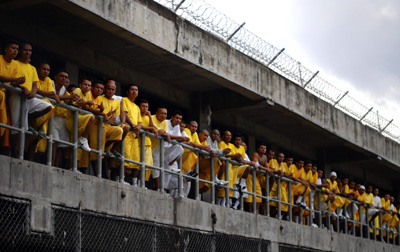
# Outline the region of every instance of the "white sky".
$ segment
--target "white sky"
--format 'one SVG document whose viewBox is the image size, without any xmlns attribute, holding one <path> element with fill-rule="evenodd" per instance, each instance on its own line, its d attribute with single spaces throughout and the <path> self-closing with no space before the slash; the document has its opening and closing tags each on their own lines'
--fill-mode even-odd
<svg viewBox="0 0 400 252">
<path fill-rule="evenodd" d="M 332 1 L 322 0 L 281 0 L 277 1 L 267 0 L 205 0 L 217 9 L 240 24 L 246 22 L 245 28 L 257 35 L 278 48 L 284 48 L 286 53 L 301 63 L 313 72 L 320 71 L 318 75 L 343 91 L 350 90 L 349 95 L 358 100 L 367 107 L 372 107 L 388 120 L 394 119 L 394 124 L 400 127 L 400 0 L 336 0 Z"/>
</svg>

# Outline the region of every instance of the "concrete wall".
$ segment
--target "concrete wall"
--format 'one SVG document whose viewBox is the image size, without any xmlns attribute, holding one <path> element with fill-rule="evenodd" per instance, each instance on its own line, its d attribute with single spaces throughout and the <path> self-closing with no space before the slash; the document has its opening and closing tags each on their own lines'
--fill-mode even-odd
<svg viewBox="0 0 400 252">
<path fill-rule="evenodd" d="M 50 233 L 51 229 L 51 204 L 75 208 L 81 207 L 82 209 L 119 216 L 129 217 L 147 221 L 206 231 L 213 231 L 211 216 L 212 212 L 216 213 L 217 221 L 214 228 L 218 232 L 271 241 L 271 251 L 278 251 L 281 243 L 327 251 L 358 251 L 362 252 L 375 251 L 398 251 L 400 247 L 332 232 L 327 230 L 300 225 L 267 217 L 220 207 L 203 202 L 182 198 L 173 198 L 168 195 L 97 178 L 26 161 L 22 161 L 8 157 L 0 156 L 0 194 L 30 200 L 32 205 L 31 220 L 32 231 Z"/>
<path fill-rule="evenodd" d="M 386 138 L 376 131 L 344 113 L 306 91 L 299 86 L 294 84 L 238 51 L 232 48 L 224 42 L 205 32 L 193 25 L 177 17 L 161 6 L 150 1 L 136 1 L 104 0 L 98 1 L 76 0 L 69 0 L 69 2 L 97 15 L 98 19 L 88 15 L 87 20 L 110 30 L 115 29 L 111 23 L 127 32 L 118 34 L 119 36 L 136 41 L 140 38 L 151 43 L 152 50 L 161 50 L 181 58 L 186 67 L 192 69 L 197 69 L 200 74 L 217 81 L 224 86 L 235 90 L 253 99 L 268 98 L 274 102 L 303 117 L 309 121 L 359 147 L 371 152 L 400 167 L 400 144 Z M 64 6 L 62 1 L 56 3 Z M 144 47 L 148 46 L 143 43 Z"/>
</svg>

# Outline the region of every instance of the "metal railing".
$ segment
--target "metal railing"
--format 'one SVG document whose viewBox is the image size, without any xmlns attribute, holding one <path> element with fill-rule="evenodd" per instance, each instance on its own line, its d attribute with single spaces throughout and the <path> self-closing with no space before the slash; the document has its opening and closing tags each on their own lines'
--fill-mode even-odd
<svg viewBox="0 0 400 252">
<path fill-rule="evenodd" d="M 153 0 L 173 11 L 179 16 L 192 23 L 204 30 L 220 38 L 228 44 L 239 51 L 263 64 L 302 87 L 306 90 L 323 100 L 335 106 L 344 112 L 380 132 L 381 134 L 394 140 L 400 143 L 400 128 L 392 123 L 394 120 L 388 120 L 381 116 L 371 108 L 362 104 L 356 99 L 348 95 L 348 91 L 344 92 L 322 78 L 318 76 L 319 71 L 315 72 L 308 69 L 299 62 L 284 52 L 284 49 L 277 48 L 243 27 L 245 23 L 239 24 L 203 0 Z"/>
<path fill-rule="evenodd" d="M 252 192 L 245 192 L 239 196 L 240 210 L 244 211 L 244 196 L 252 196 L 252 200 L 251 204 L 254 214 L 258 214 L 256 198 L 262 199 L 262 206 L 265 210 L 263 214 L 270 217 L 271 202 L 276 202 L 276 216 L 271 216 L 280 219 L 285 215 L 287 221 L 293 221 L 293 216 L 298 216 L 298 223 L 303 223 L 303 214 L 305 210 L 309 212 L 306 222 L 307 226 L 317 223 L 320 228 L 325 227 L 330 229 L 332 225 L 335 231 L 353 235 L 357 234 L 362 238 L 369 232 L 368 211 L 366 211 L 366 221 L 356 219 L 352 210 L 356 205 L 358 208 L 359 216 L 363 216 L 362 210 L 363 204 L 357 201 L 346 199 L 349 204 L 344 204 L 343 209 L 344 213 L 351 212 L 351 218 L 339 218 L 333 213 L 329 212 L 330 203 L 325 209 L 321 200 L 323 192 L 319 188 L 315 192 L 315 198 L 308 197 L 309 202 L 318 201 L 316 209 L 311 204 L 307 210 L 300 207 L 296 204 L 292 203 L 292 186 L 300 183 L 284 177 L 281 177 L 276 174 L 269 174 L 262 170 L 257 170 L 253 167 L 250 167 L 252 178 Z M 116 181 L 124 181 L 124 162 L 137 164 L 141 166 L 139 178 L 141 181 L 145 181 L 145 172 L 146 168 L 154 169 L 160 171 L 160 185 L 159 192 L 165 193 L 163 182 L 165 174 L 169 174 L 178 177 L 178 195 L 182 197 L 183 179 L 189 179 L 194 181 L 195 192 L 194 199 L 201 200 L 199 189 L 199 183 L 201 182 L 209 185 L 211 198 L 209 203 L 216 204 L 216 188 L 224 188 L 225 192 L 226 203 L 230 200 L 229 191 L 238 191 L 237 188 L 226 185 L 218 185 L 215 180 L 214 171 L 215 171 L 214 160 L 216 157 L 225 162 L 225 180 L 229 182 L 229 169 L 233 169 L 228 165 L 243 165 L 235 160 L 229 159 L 223 156 L 212 156 L 209 152 L 172 140 L 170 144 L 180 145 L 184 148 L 194 152 L 198 158 L 193 170 L 200 175 L 200 168 L 199 163 L 201 158 L 208 158 L 210 163 L 210 180 L 201 179 L 199 176 L 193 177 L 182 172 L 182 158 L 180 157 L 178 161 L 178 167 L 180 172 L 173 171 L 163 165 L 164 155 L 163 157 L 165 139 L 161 136 L 156 137 L 151 133 L 142 130 L 140 131 L 141 143 L 141 154 L 140 161 L 130 160 L 123 156 L 114 158 L 120 160 L 119 176 Z M 74 120 L 73 139 L 72 143 L 52 138 L 51 129 L 53 125 L 50 122 L 48 130 L 51 133 L 46 137 L 48 141 L 47 152 L 47 164 L 51 166 L 52 154 L 52 144 L 55 142 L 62 143 L 67 145 L 73 147 L 73 161 L 72 170 L 77 172 L 78 128 L 78 113 L 88 114 L 90 112 L 62 103 L 57 104 L 51 99 L 55 106 L 59 106 L 68 109 L 74 113 Z M 400 228 L 399 224 L 391 229 L 382 227 L 382 215 L 390 213 L 379 208 L 379 217 L 380 223 L 379 227 L 374 225 L 372 226 L 373 232 L 373 239 L 384 241 L 392 241 L 393 244 L 400 244 L 400 239 L 399 232 Z M 160 147 L 160 166 L 149 165 L 145 163 L 145 137 L 147 136 L 158 139 Z M 98 144 L 98 149 L 92 149 L 90 151 L 98 154 L 97 162 L 98 166 L 98 177 L 102 177 L 102 155 L 105 155 L 102 150 L 102 117 L 96 117 L 99 119 Z M 20 132 L 20 146 L 19 159 L 23 159 L 23 153 L 25 142 L 25 134 L 33 134 L 22 127 L 13 127 L 8 125 L 0 124 L 0 127 L 3 127 Z M 265 178 L 264 190 L 262 195 L 257 194 L 256 187 L 257 173 L 262 173 Z M 281 183 L 287 183 L 288 193 L 288 202 L 281 201 Z M 270 197 L 270 178 L 273 177 L 277 186 L 277 197 Z M 0 83 L 0 87 L 3 87 L 11 91 L 21 93 L 21 90 L 6 84 Z M 287 212 L 281 211 L 284 205 L 289 207 Z M 121 152 L 124 153 L 124 144 L 122 141 L 121 148 Z M 21 105 L 23 116 L 27 111 Z M 144 188 L 146 183 L 140 183 L 140 187 Z M 22 105 L 25 103 L 25 97 L 21 101 Z M 224 207 L 231 207 L 227 203 Z M 334 195 L 337 197 L 343 197 L 340 195 Z M 21 126 L 24 122 L 21 119 Z M 391 235 L 394 239 L 389 239 Z"/>
</svg>

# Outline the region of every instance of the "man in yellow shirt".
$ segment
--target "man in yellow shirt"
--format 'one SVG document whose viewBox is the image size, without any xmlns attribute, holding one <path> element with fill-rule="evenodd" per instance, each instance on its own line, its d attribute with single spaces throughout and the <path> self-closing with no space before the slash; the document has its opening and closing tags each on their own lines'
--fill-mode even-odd
<svg viewBox="0 0 400 252">
<path fill-rule="evenodd" d="M 189 138 L 189 142 L 186 143 L 189 145 L 195 147 L 199 149 L 207 151 L 211 151 L 211 147 L 208 145 L 203 145 L 201 144 L 197 133 L 198 125 L 196 121 L 193 121 L 189 122 L 188 127 L 184 129 L 184 131 Z M 194 167 L 198 159 L 197 155 L 192 151 L 184 148 L 184 152 L 182 156 L 182 168 L 187 174 L 197 176 L 194 171 Z"/>
<path fill-rule="evenodd" d="M 144 100 L 140 100 L 138 104 L 140 109 L 142 120 L 141 129 L 152 133 L 156 136 L 158 135 L 158 132 L 153 123 L 151 118 L 151 114 L 149 110 L 149 105 L 148 101 Z M 153 166 L 153 160 L 152 153 L 151 140 L 149 136 L 145 136 L 145 164 Z M 152 169 L 146 167 L 146 171 L 145 178 L 146 181 L 149 181 Z M 139 146 L 141 146 L 141 137 L 139 140 Z"/>
<path fill-rule="evenodd" d="M 70 140 L 69 133 L 68 129 L 66 128 L 65 119 L 68 113 L 66 109 L 57 106 L 54 113 L 53 124 L 51 131 L 53 138 L 57 140 L 61 140 L 67 142 Z M 56 72 L 54 79 L 54 89 L 56 94 L 62 102 L 69 103 L 72 101 L 78 100 L 79 96 L 76 94 L 69 94 L 66 90 L 65 85 L 67 80 L 69 76 L 67 71 L 61 69 Z M 53 145 L 53 150 L 52 165 L 58 168 L 62 157 L 67 152 L 68 146 L 62 143 L 54 142 Z M 68 158 L 68 164 L 64 167 L 69 169 L 71 162 L 71 157 Z M 71 153 L 71 151 L 68 152 Z"/>
<path fill-rule="evenodd" d="M 19 65 L 14 59 L 18 55 L 19 45 L 15 42 L 8 42 L 5 46 L 3 55 L 0 55 L 0 82 L 13 85 L 14 86 L 18 86 L 26 81 L 25 76 L 22 76 Z M 6 90 L 0 87 L 0 123 L 4 124 L 11 125 L 10 119 L 8 115 L 6 99 Z M 3 147 L 2 151 L 4 154 L 8 154 L 8 148 L 10 145 L 9 136 L 11 131 L 0 126 L 0 134 L 1 142 Z"/>
<path fill-rule="evenodd" d="M 273 170 L 273 173 L 281 177 L 286 177 L 290 176 L 288 169 L 285 162 L 283 162 L 284 158 L 284 154 L 280 152 L 277 155 L 277 159 L 274 159 L 273 157 L 275 153 L 273 150 L 269 150 L 267 156 L 267 160 L 269 159 L 268 167 Z M 279 189 L 280 191 L 280 201 L 287 203 L 289 202 L 288 195 L 288 183 L 281 180 Z M 278 186 L 277 181 L 273 176 L 270 179 L 270 186 L 271 188 L 269 196 L 273 197 L 278 200 Z M 270 205 L 271 211 L 271 216 L 275 216 L 277 212 L 278 202 L 271 201 Z M 281 204 L 281 212 L 288 212 L 288 205 L 284 204 Z"/>
<path fill-rule="evenodd" d="M 39 65 L 38 72 L 39 81 L 37 85 L 38 91 L 37 89 L 37 93 L 45 97 L 51 98 L 55 100 L 57 105 L 61 102 L 58 96 L 54 91 L 53 83 L 51 79 L 48 77 L 50 73 L 50 68 L 49 64 L 45 63 L 43 63 Z M 46 149 L 47 141 L 46 139 L 40 139 L 38 144 L 37 145 L 37 151 L 40 153 L 45 153 Z M 47 134 L 48 125 L 48 121 L 45 121 L 47 122 L 43 124 L 43 131 Z M 46 120 L 46 115 L 41 117 L 37 120 Z M 50 103 L 50 101 L 46 99 L 44 99 L 45 101 Z"/>
<path fill-rule="evenodd" d="M 218 148 L 221 149 L 229 149 L 230 151 L 229 153 L 225 155 L 228 159 L 236 159 L 241 157 L 241 155 L 239 154 L 234 154 L 232 151 L 234 147 L 234 145 L 230 142 L 232 138 L 232 135 L 230 131 L 225 131 L 223 135 L 223 141 L 219 141 Z M 228 180 L 226 180 L 226 177 L 225 160 L 222 165 L 222 167 L 219 172 L 219 176 L 218 177 L 222 180 L 229 181 L 229 188 L 233 188 L 234 184 L 232 166 L 232 165 L 229 161 L 228 168 Z M 225 188 L 220 188 L 218 189 L 217 198 L 217 204 L 223 206 L 227 206 L 225 205 L 230 203 L 226 201 Z M 229 197 L 233 197 L 233 191 L 229 189 Z"/>
<path fill-rule="evenodd" d="M 120 113 L 120 102 L 116 99 L 112 98 L 115 93 L 116 89 L 116 84 L 112 81 L 108 81 L 105 87 L 104 96 L 100 96 L 98 101 L 100 104 L 99 110 L 104 110 L 99 113 L 103 116 L 102 135 L 102 147 L 101 145 L 102 152 L 108 153 L 114 143 L 122 140 L 123 131 L 122 127 L 118 126 L 114 126 L 116 118 Z M 96 120 L 90 132 L 90 147 L 93 149 L 98 149 L 98 121 Z M 105 178 L 111 179 L 109 172 L 107 160 L 103 160 L 103 168 Z M 90 159 L 92 162 L 93 170 L 97 176 L 97 162 L 95 162 L 97 155 L 91 155 Z"/>
<path fill-rule="evenodd" d="M 123 108 L 125 116 L 121 117 L 122 121 L 121 121 L 123 126 L 126 120 L 129 131 L 125 138 L 124 145 L 125 143 L 124 154 L 125 158 L 135 161 L 140 162 L 140 155 L 139 136 L 139 132 L 141 128 L 142 118 L 141 114 L 140 109 L 134 102 L 137 97 L 139 93 L 138 87 L 135 85 L 128 85 L 127 96 L 123 98 Z M 137 183 L 140 167 L 141 166 L 136 164 L 125 162 L 125 173 L 132 176 L 132 185 L 137 187 Z"/>
<path fill-rule="evenodd" d="M 21 126 L 44 139 L 46 134 L 43 131 L 43 125 L 51 116 L 54 111 L 49 103 L 35 97 L 37 90 L 37 83 L 39 80 L 37 73 L 36 68 L 29 64 L 32 53 L 32 46 L 26 42 L 20 45 L 20 56 L 17 62 L 20 68 L 20 74 L 25 77 L 26 81 L 18 86 L 21 88 L 26 99 L 26 114 L 21 116 L 25 116 L 26 124 Z M 20 111 L 21 101 L 21 95 L 17 93 L 12 93 L 10 97 L 10 110 L 12 126 L 16 127 L 20 127 L 21 117 Z M 13 156 L 17 157 L 18 148 L 23 148 L 23 146 L 18 146 L 19 142 L 19 135 L 17 131 L 11 131 L 11 141 Z M 28 153 L 34 152 L 37 142 L 28 146 Z M 46 119 L 36 123 L 36 119 L 46 115 Z"/>
<path fill-rule="evenodd" d="M 92 126 L 94 122 L 94 117 L 92 114 L 88 114 L 78 113 L 78 143 L 82 149 L 78 149 L 78 167 L 81 173 L 85 173 L 89 165 L 89 155 L 88 153 L 90 150 L 88 139 L 89 134 L 92 130 Z M 80 98 L 70 104 L 74 106 L 86 110 L 88 110 L 94 103 L 92 100 L 91 91 L 90 93 L 92 83 L 87 79 L 83 79 L 79 85 L 80 87 L 76 89 L 72 92 Z M 68 110 L 65 122 L 67 128 L 70 133 L 70 140 L 73 141 L 73 133 L 74 113 Z"/>
<path fill-rule="evenodd" d="M 233 177 L 232 176 L 234 185 L 237 189 L 237 191 L 234 191 L 232 199 L 232 208 L 237 209 L 239 205 L 239 200 L 238 200 L 240 196 L 247 192 L 247 183 L 246 185 L 247 178 L 250 172 L 250 166 L 256 167 L 254 162 L 247 160 L 247 156 L 243 145 L 242 144 L 242 137 L 240 134 L 236 133 L 234 138 L 234 142 L 233 149 L 230 151 L 234 154 L 241 154 L 235 160 L 245 165 L 232 165 Z M 242 197 L 248 198 L 248 194 L 246 194 Z"/>
</svg>

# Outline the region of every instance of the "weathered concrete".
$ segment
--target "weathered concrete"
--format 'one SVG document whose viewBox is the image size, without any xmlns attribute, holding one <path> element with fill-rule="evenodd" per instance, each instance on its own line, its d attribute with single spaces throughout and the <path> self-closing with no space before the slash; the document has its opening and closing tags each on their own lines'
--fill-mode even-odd
<svg viewBox="0 0 400 252">
<path fill-rule="evenodd" d="M 76 0 L 68 1 L 85 10 L 97 15 L 97 17 L 90 15 L 84 16 L 87 20 L 106 29 L 122 31 L 117 35 L 137 43 L 139 39 L 150 42 L 152 45 L 141 44 L 145 47 L 171 54 L 182 58 L 184 66 L 191 70 L 196 69 L 198 73 L 216 81 L 220 84 L 243 94 L 252 99 L 268 98 L 292 112 L 299 115 L 335 135 L 357 146 L 375 154 L 400 167 L 400 144 L 382 136 L 378 131 L 372 129 L 311 94 L 299 86 L 294 84 L 245 55 L 234 49 L 222 41 L 170 13 L 163 7 L 151 2 L 147 2 L 111 0 L 94 1 Z M 73 8 L 61 1 L 56 3 L 64 7 Z M 177 61 L 180 59 L 170 58 Z"/>
<path fill-rule="evenodd" d="M 32 208 L 32 216 L 31 227 L 34 232 L 50 232 L 51 205 L 58 205 L 103 213 L 193 229 L 208 231 L 213 231 L 211 215 L 213 211 L 218 218 L 214 228 L 218 232 L 271 241 L 271 251 L 278 251 L 278 244 L 287 244 L 300 247 L 312 248 L 324 251 L 349 251 L 353 252 L 384 251 L 398 251 L 399 247 L 369 240 L 336 233 L 327 230 L 300 225 L 262 216 L 220 207 L 203 202 L 182 198 L 173 198 L 169 195 L 147 190 L 72 172 L 56 168 L 0 156 L 0 194 L 30 200 Z"/>
</svg>

